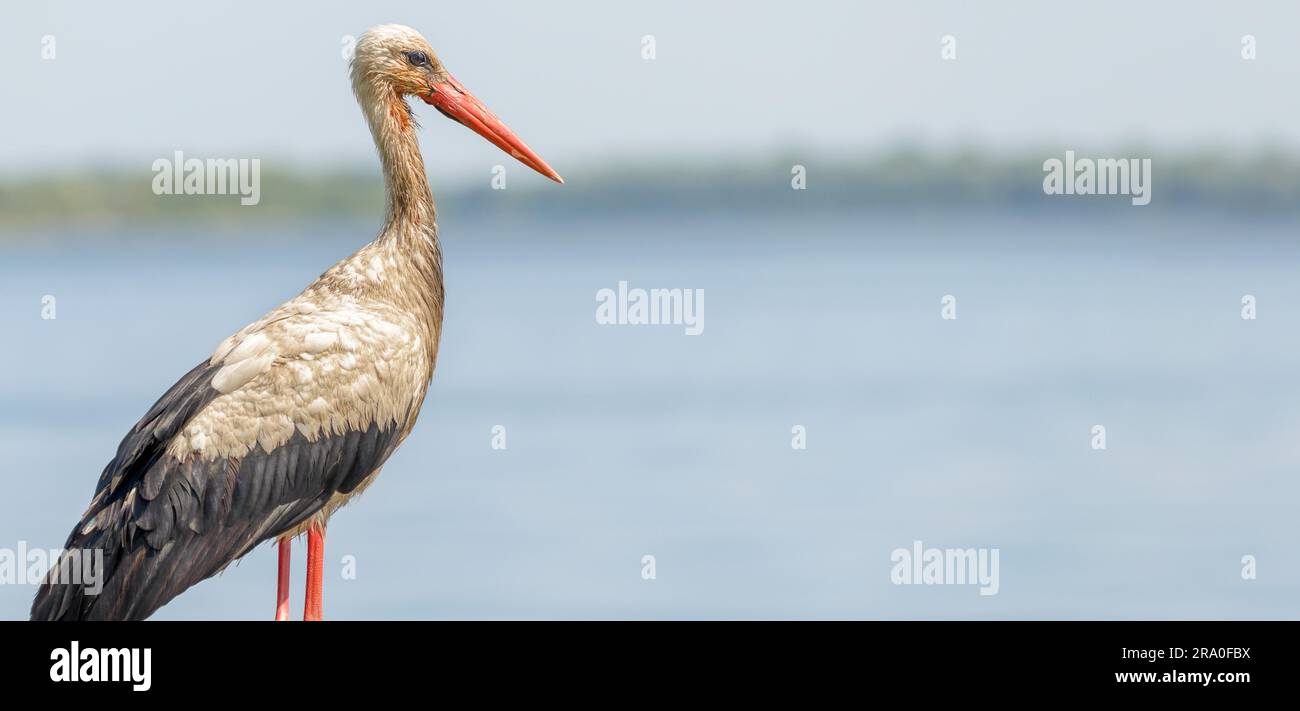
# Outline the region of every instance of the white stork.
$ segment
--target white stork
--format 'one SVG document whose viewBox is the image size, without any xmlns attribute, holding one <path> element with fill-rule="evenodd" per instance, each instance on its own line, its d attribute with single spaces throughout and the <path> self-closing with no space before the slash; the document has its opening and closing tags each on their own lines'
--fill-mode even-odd
<svg viewBox="0 0 1300 711">
<path fill-rule="evenodd" d="M 351 67 L 352 85 L 380 154 L 387 191 L 387 218 L 377 238 L 321 275 L 299 295 L 223 341 L 212 354 L 167 391 L 128 434 L 101 475 L 92 501 L 66 542 L 60 579 L 48 578 L 33 600 L 31 619 L 144 619 L 190 586 L 216 574 L 266 540 L 280 541 L 276 619 L 287 619 L 290 542 L 302 533 L 308 533 L 308 571 L 304 619 L 321 619 L 324 534 L 331 514 L 372 483 L 384 463 L 412 429 L 434 371 L 443 315 L 443 275 L 434 206 L 416 136 L 416 123 L 405 96 L 416 96 L 482 136 L 534 170 L 560 183 L 562 178 L 447 72 L 424 38 L 409 27 L 388 24 L 368 30 L 357 43 Z M 97 596 L 67 573 L 73 551 L 102 551 L 102 567 L 80 580 L 98 580 L 103 587 Z"/>
</svg>

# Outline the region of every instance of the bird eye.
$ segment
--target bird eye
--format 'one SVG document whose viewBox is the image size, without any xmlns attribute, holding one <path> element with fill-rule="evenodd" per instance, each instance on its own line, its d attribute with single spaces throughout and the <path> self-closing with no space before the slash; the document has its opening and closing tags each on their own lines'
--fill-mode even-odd
<svg viewBox="0 0 1300 711">
<path fill-rule="evenodd" d="M 424 52 L 418 51 L 406 52 L 407 59 L 414 65 L 421 67 L 428 66 L 429 62 L 428 57 Z"/>
</svg>

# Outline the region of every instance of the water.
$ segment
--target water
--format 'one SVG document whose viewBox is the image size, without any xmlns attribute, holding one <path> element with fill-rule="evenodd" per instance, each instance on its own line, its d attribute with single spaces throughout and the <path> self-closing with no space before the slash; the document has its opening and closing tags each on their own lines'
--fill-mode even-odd
<svg viewBox="0 0 1300 711">
<path fill-rule="evenodd" d="M 329 532 L 325 612 L 331 618 L 1295 618 L 1300 583 L 1296 551 L 1300 414 L 1294 366 L 1300 347 L 1297 225 L 1125 211 L 1108 215 L 1011 214 L 634 217 L 443 219 L 449 301 L 439 367 L 419 425 L 370 491 L 335 517 Z M 236 329 L 288 297 L 374 233 L 371 224 L 268 226 L 257 239 L 179 227 L 132 240 L 126 231 L 0 250 L 0 462 L 0 547 L 61 545 L 120 438 L 162 391 Z M 155 619 L 267 619 L 273 612 L 275 555 L 269 544 L 159 611 Z M 594 293 L 623 279 L 634 286 L 704 288 L 705 334 L 685 337 L 682 327 L 597 326 Z M 1000 591 L 984 598 L 973 587 L 891 585 L 891 552 L 916 540 L 938 547 L 990 547 L 1000 552 Z M 0 618 L 25 618 L 33 588 L 0 584 Z M 303 548 L 297 548 L 293 606 L 301 610 Z M 1258 320 L 1240 318 L 1242 294 L 1258 297 Z M 944 294 L 957 296 L 957 321 L 939 318 Z M 40 298 L 57 296 L 57 320 L 40 319 Z M 1241 580 L 1244 555 L 1258 558 L 1258 580 Z M 506 426 L 508 449 L 490 448 L 491 427 Z M 808 449 L 789 446 L 795 424 L 807 427 Z M 1104 452 L 1089 446 L 1096 423 L 1108 429 Z M 655 555 L 657 580 L 642 580 L 642 556 Z M 355 580 L 341 577 L 343 557 L 355 560 Z"/>
</svg>

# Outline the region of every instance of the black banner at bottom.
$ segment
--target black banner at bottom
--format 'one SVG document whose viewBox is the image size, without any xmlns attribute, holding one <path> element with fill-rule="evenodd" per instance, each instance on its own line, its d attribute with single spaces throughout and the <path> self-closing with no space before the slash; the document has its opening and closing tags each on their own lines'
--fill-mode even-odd
<svg viewBox="0 0 1300 711">
<path fill-rule="evenodd" d="M 1300 624 L 1289 622 L 721 622 L 559 622 L 91 623 L 12 623 L 0 623 L 0 674 L 7 689 L 35 692 L 48 703 L 67 695 L 182 696 L 204 701 L 226 695 L 247 696 L 270 684 L 290 687 L 294 695 L 382 689 L 385 694 L 406 690 L 426 693 L 431 682 L 446 693 L 459 688 L 477 696 L 595 691 L 595 687 L 624 686 L 631 695 L 686 682 L 696 688 L 765 694 L 776 688 L 824 692 L 845 688 L 910 690 L 921 698 L 1045 688 L 1068 694 L 1074 691 L 1192 695 L 1223 692 L 1284 691 L 1296 677 L 1294 647 Z"/>
</svg>

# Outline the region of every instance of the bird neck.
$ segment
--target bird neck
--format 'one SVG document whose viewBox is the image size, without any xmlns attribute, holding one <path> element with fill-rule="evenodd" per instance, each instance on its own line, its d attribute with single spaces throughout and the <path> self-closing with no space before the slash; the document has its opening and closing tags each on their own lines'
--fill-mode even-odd
<svg viewBox="0 0 1300 711">
<path fill-rule="evenodd" d="M 427 239 L 436 241 L 436 212 L 416 134 L 417 123 L 406 100 L 389 87 L 368 85 L 359 89 L 358 95 L 381 160 L 387 196 L 387 210 L 385 228 L 381 234 L 381 239 L 422 242 Z"/>
<path fill-rule="evenodd" d="M 422 313 L 431 331 L 429 342 L 435 353 L 441 326 L 443 293 L 442 260 L 436 225 L 436 212 L 416 134 L 417 124 L 405 99 L 387 86 L 366 84 L 357 88 L 357 93 L 381 159 L 387 195 L 387 212 L 384 226 L 375 242 L 363 251 L 369 261 L 372 249 L 387 253 L 399 274 L 373 287 L 385 292 L 388 299 L 401 307 Z"/>
</svg>

